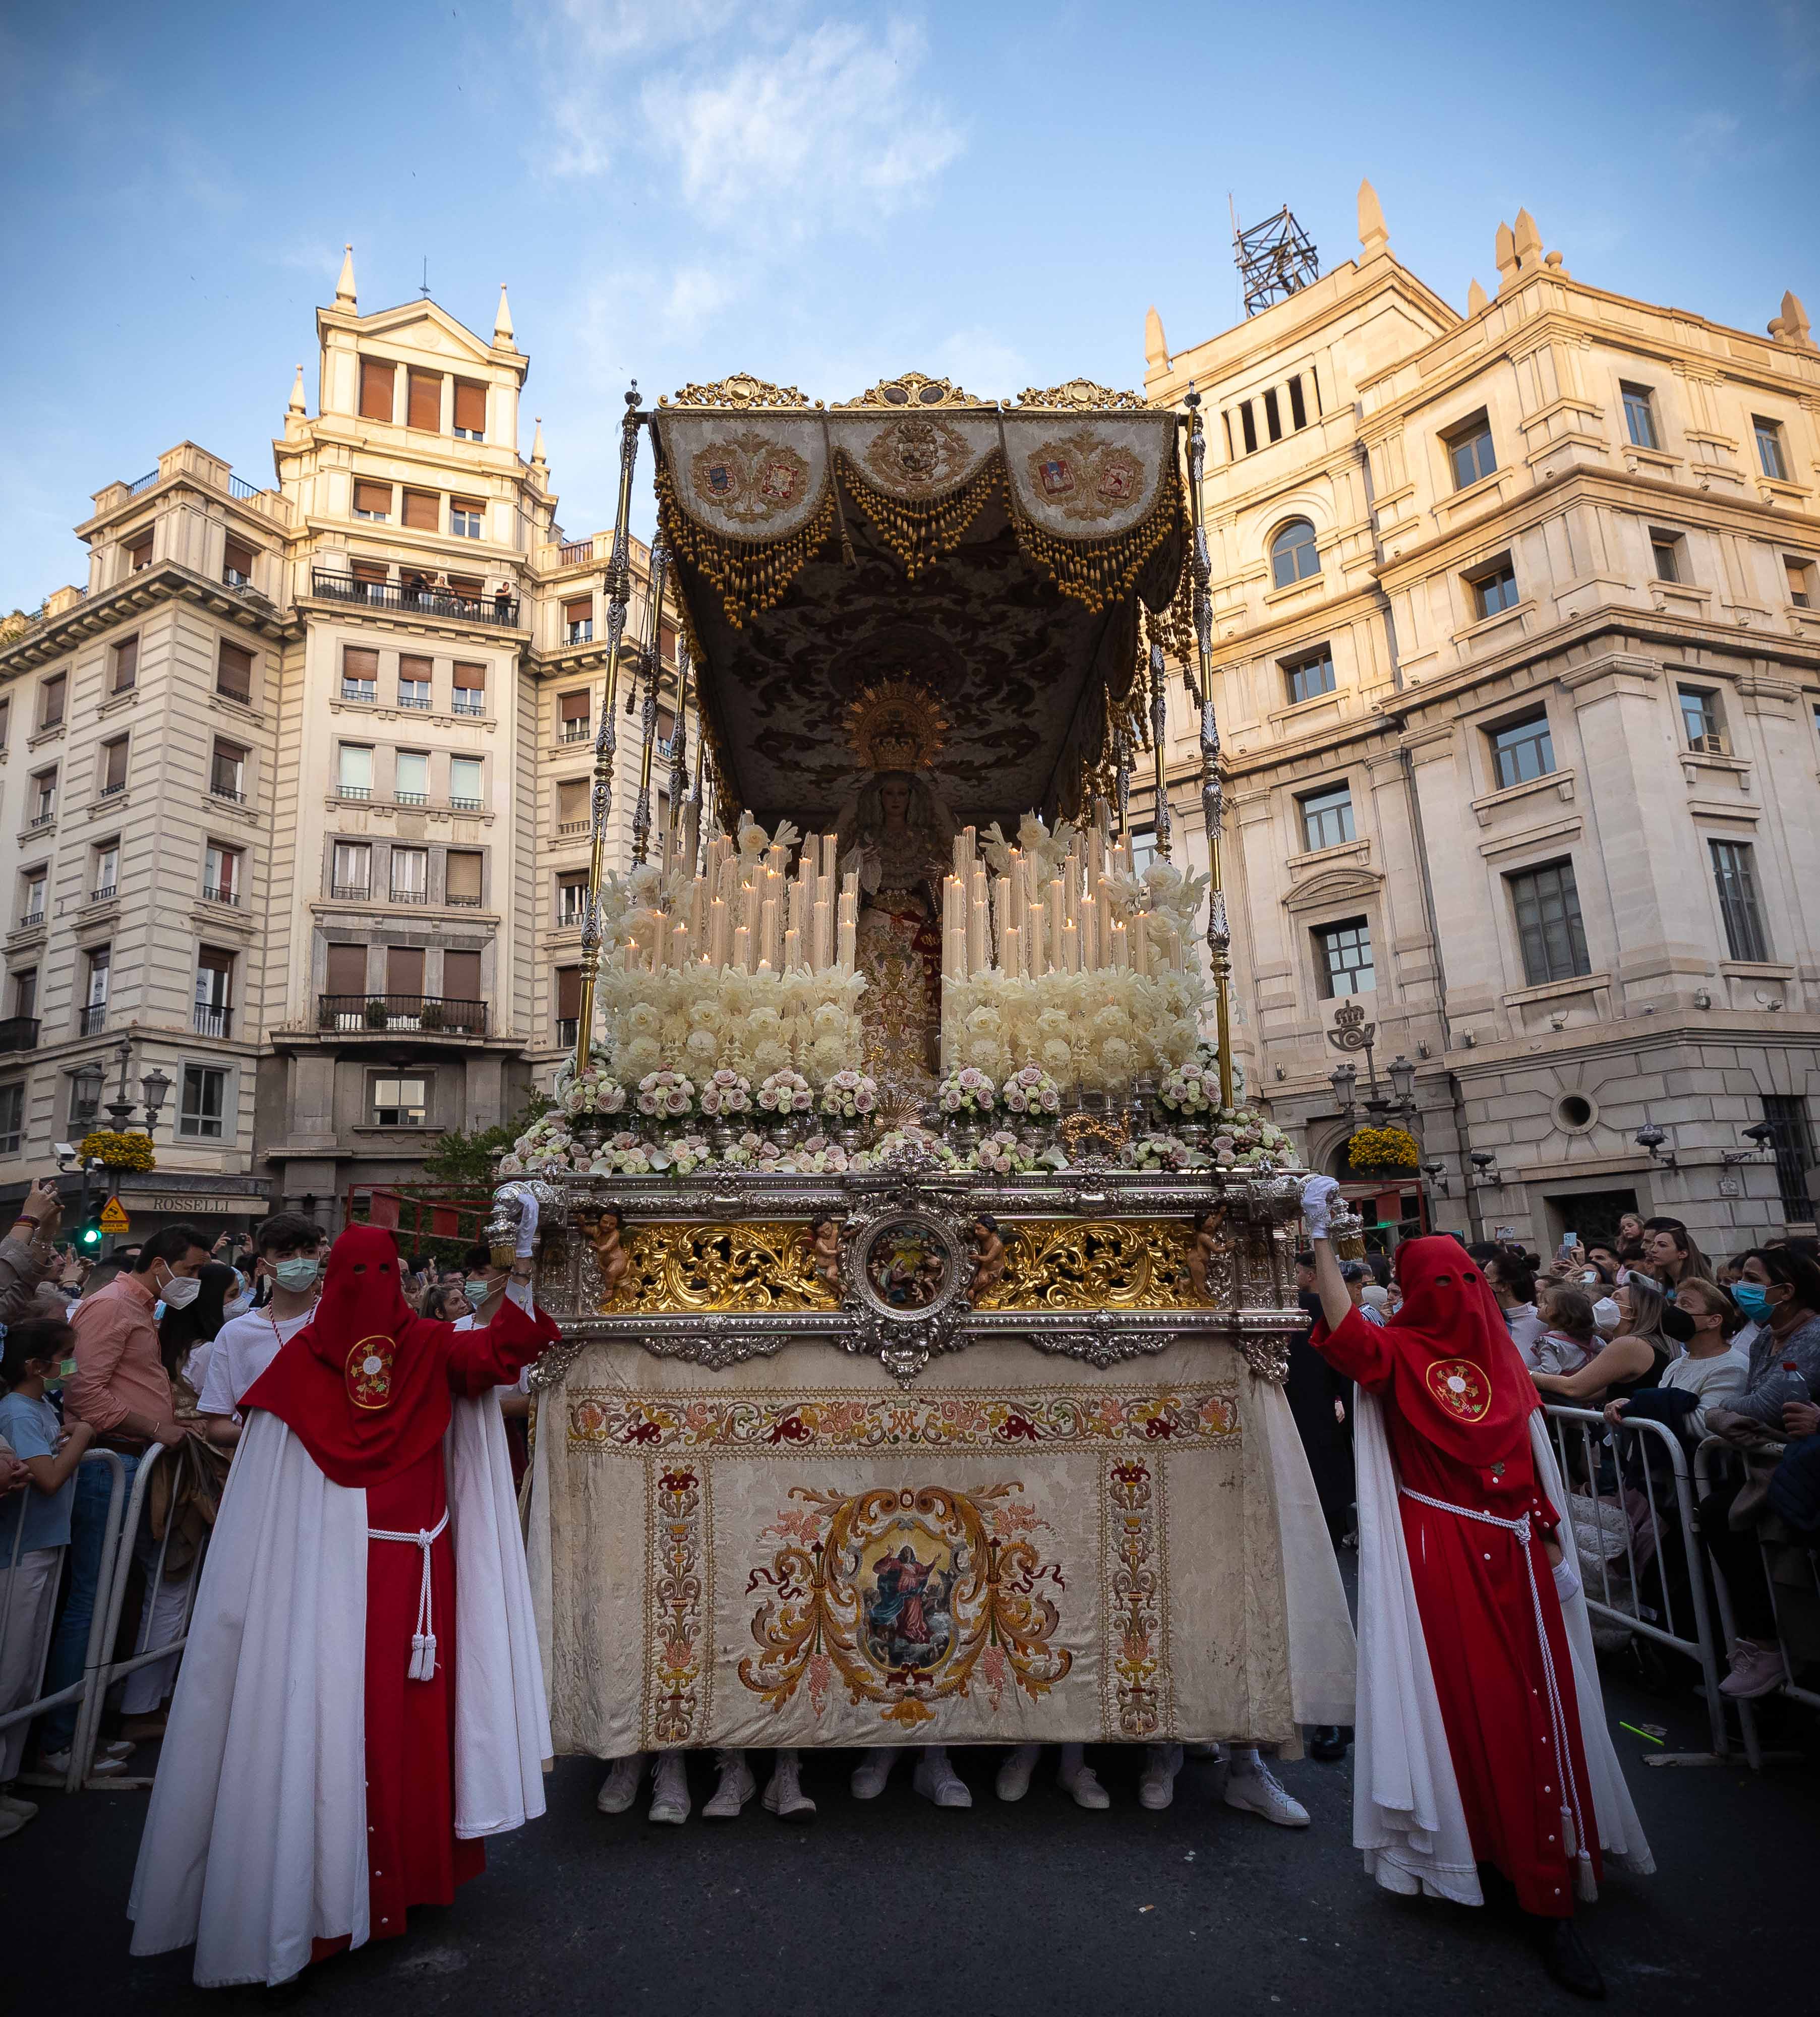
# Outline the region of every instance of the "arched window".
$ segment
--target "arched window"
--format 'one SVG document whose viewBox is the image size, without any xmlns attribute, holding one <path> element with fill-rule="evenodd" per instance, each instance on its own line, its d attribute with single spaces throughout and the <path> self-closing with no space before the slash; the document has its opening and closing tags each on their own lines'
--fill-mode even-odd
<svg viewBox="0 0 1820 2017">
<path fill-rule="evenodd" d="M 1322 572 L 1313 526 L 1306 519 L 1295 518 L 1285 523 L 1272 539 L 1270 549 L 1274 587 L 1283 588 Z"/>
</svg>

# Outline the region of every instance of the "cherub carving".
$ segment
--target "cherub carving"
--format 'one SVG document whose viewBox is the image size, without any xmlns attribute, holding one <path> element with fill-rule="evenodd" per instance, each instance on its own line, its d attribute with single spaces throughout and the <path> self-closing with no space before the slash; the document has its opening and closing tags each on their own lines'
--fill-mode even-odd
<svg viewBox="0 0 1820 2017">
<path fill-rule="evenodd" d="M 622 1242 L 624 1225 L 623 1214 L 617 1206 L 608 1205 L 582 1221 L 582 1232 L 594 1254 L 601 1275 L 603 1287 L 600 1301 L 601 1308 L 613 1300 L 630 1263 Z"/>
<path fill-rule="evenodd" d="M 1199 1214 L 1193 1222 L 1194 1239 L 1186 1263 L 1196 1295 L 1204 1301 L 1209 1298 L 1208 1275 L 1214 1260 L 1230 1250 L 1230 1243 L 1222 1233 L 1226 1207 L 1222 1205 L 1212 1207 Z"/>
<path fill-rule="evenodd" d="M 810 1228 L 813 1270 L 837 1296 L 841 1293 L 840 1229 L 835 1218 L 823 1214 L 811 1221 Z"/>
<path fill-rule="evenodd" d="M 976 1263 L 970 1293 L 976 1302 L 1003 1280 L 1007 1269 L 1007 1257 L 999 1225 L 992 1215 L 982 1213 L 975 1215 L 972 1229 L 976 1245 Z"/>
</svg>

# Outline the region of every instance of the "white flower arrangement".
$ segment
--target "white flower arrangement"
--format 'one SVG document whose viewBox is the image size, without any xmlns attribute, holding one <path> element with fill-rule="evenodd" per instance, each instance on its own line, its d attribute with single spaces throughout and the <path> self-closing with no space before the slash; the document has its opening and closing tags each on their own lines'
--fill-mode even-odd
<svg viewBox="0 0 1820 2017">
<path fill-rule="evenodd" d="M 1208 1167 L 1209 1157 L 1170 1135 L 1151 1135 L 1128 1143 L 1120 1154 L 1121 1164 L 1136 1169 L 1161 1169 L 1179 1171 Z"/>
<path fill-rule="evenodd" d="M 826 1117 L 849 1120 L 860 1119 L 877 1110 L 878 1088 L 876 1081 L 868 1075 L 849 1068 L 836 1072 L 825 1084 L 818 1105 L 819 1111 Z"/>
<path fill-rule="evenodd" d="M 914 1155 L 949 1167 L 959 1166 L 957 1153 L 937 1136 L 915 1123 L 888 1131 L 870 1149 L 861 1152 L 849 1160 L 850 1169 L 875 1168 L 908 1155 Z"/>
<path fill-rule="evenodd" d="M 940 1084 L 937 1102 L 943 1113 L 974 1114 L 991 1113 L 996 1105 L 996 1089 L 991 1079 L 981 1069 L 968 1064 L 951 1072 Z"/>
<path fill-rule="evenodd" d="M 714 1070 L 701 1088 L 699 1104 L 702 1114 L 712 1117 L 722 1118 L 750 1112 L 753 1104 L 750 1080 L 731 1068 L 722 1067 Z"/>
<path fill-rule="evenodd" d="M 715 1153 L 710 1144 L 698 1136 L 687 1135 L 664 1145 L 649 1146 L 645 1151 L 651 1167 L 655 1172 L 681 1177 L 689 1175 L 697 1169 L 713 1163 Z"/>
<path fill-rule="evenodd" d="M 641 1114 L 674 1120 L 690 1116 L 695 1110 L 695 1088 L 692 1081 L 677 1073 L 666 1069 L 646 1074 L 638 1081 L 637 1105 Z"/>
<path fill-rule="evenodd" d="M 1295 1160 L 1295 1151 L 1288 1135 L 1255 1110 L 1243 1108 L 1222 1107 L 1213 1121 L 1209 1149 L 1213 1164 L 1222 1167 L 1291 1167 Z"/>
<path fill-rule="evenodd" d="M 1157 1098 L 1164 1106 L 1185 1117 L 1204 1114 L 1218 1104 L 1219 1088 L 1216 1069 L 1210 1077 L 1200 1061 L 1191 1060 L 1168 1073 L 1159 1088 Z"/>
<path fill-rule="evenodd" d="M 1205 984 L 1198 974 L 1139 975 L 1128 969 L 1109 969 L 1077 974 L 1051 973 L 1034 980 L 991 970 L 944 984 L 943 1030 L 945 1052 L 953 1066 L 972 1066 L 992 1076 L 1013 1057 L 1042 1070 L 1063 1091 L 1121 1091 L 1140 1073 L 1170 1072 L 1195 1057 Z"/>
<path fill-rule="evenodd" d="M 1038 1066 L 1027 1065 L 1019 1069 L 1004 1081 L 1001 1088 L 1002 1102 L 1009 1112 L 1043 1117 L 1059 1114 L 1062 1103 L 1061 1090 L 1055 1080 Z"/>
<path fill-rule="evenodd" d="M 806 1079 L 798 1072 L 787 1068 L 773 1071 L 763 1080 L 757 1093 L 757 1105 L 766 1113 L 783 1115 L 808 1112 L 814 1105 L 814 1094 Z"/>
<path fill-rule="evenodd" d="M 570 1116 L 588 1113 L 616 1114 L 624 1111 L 627 1102 L 626 1091 L 604 1064 L 590 1063 L 567 1081 L 562 1091 L 561 1103 L 563 1111 Z"/>
<path fill-rule="evenodd" d="M 866 983 L 863 975 L 798 969 L 784 975 L 701 967 L 628 971 L 607 965 L 598 982 L 604 1029 L 609 1036 L 613 1074 L 627 1086 L 661 1069 L 686 1074 L 700 1084 L 718 1069 L 731 1069 L 756 1084 L 780 1070 L 795 1070 L 819 1087 L 843 1070 L 859 1070 L 862 1060 L 861 1034 L 857 1004 Z"/>
</svg>

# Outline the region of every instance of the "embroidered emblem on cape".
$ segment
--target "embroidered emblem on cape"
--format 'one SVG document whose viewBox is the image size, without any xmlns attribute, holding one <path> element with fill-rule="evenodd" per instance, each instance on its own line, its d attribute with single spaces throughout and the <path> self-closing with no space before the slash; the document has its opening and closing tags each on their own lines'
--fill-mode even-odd
<svg viewBox="0 0 1820 2017">
<path fill-rule="evenodd" d="M 699 496 L 713 501 L 726 519 L 745 525 L 761 525 L 800 502 L 811 473 L 809 464 L 792 448 L 757 431 L 747 431 L 710 444 L 696 453 L 690 464 L 695 487 Z"/>
<path fill-rule="evenodd" d="M 391 1398 L 392 1369 L 396 1347 L 393 1337 L 381 1333 L 361 1339 L 350 1349 L 345 1369 L 348 1398 L 359 1408 L 375 1409 L 387 1406 Z"/>
<path fill-rule="evenodd" d="M 975 455 L 966 438 L 949 422 L 919 413 L 900 419 L 880 431 L 864 452 L 863 464 L 890 494 L 919 497 L 955 485 L 964 477 Z"/>
<path fill-rule="evenodd" d="M 1464 1358 L 1433 1362 L 1426 1370 L 1424 1379 L 1430 1393 L 1453 1416 L 1464 1422 L 1482 1420 L 1490 1410 L 1491 1392 L 1490 1378 L 1477 1364 Z"/>
<path fill-rule="evenodd" d="M 1117 517 L 1143 492 L 1145 472 L 1141 460 L 1129 449 L 1085 433 L 1045 442 L 1029 456 L 1027 464 L 1033 485 L 1067 520 L 1090 524 Z"/>
</svg>

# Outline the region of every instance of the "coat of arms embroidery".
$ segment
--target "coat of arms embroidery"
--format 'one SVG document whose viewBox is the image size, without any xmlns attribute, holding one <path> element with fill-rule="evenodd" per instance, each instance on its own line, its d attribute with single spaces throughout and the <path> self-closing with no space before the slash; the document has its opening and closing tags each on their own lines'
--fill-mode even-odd
<svg viewBox="0 0 1820 2017">
<path fill-rule="evenodd" d="M 1081 524 L 1097 524 L 1119 516 L 1143 496 L 1146 482 L 1144 466 L 1139 456 L 1128 448 L 1086 432 L 1043 443 L 1028 456 L 1027 465 L 1032 487 L 1043 500 L 1054 502 L 1062 518 Z"/>
<path fill-rule="evenodd" d="M 810 474 L 810 465 L 796 450 L 757 430 L 749 430 L 705 446 L 691 459 L 690 472 L 696 496 L 714 507 L 717 517 L 741 525 L 759 525 L 800 506 Z"/>
<path fill-rule="evenodd" d="M 1433 1362 L 1427 1369 L 1424 1379 L 1430 1393 L 1454 1416 L 1465 1421 L 1478 1421 L 1487 1413 L 1490 1403 L 1490 1382 L 1483 1370 L 1469 1359 L 1461 1358 Z"/>
<path fill-rule="evenodd" d="M 348 1395 L 356 1406 L 373 1410 L 386 1406 L 390 1400 L 393 1364 L 396 1348 L 395 1341 L 389 1334 L 378 1333 L 359 1340 L 351 1348 L 345 1366 Z"/>
</svg>

